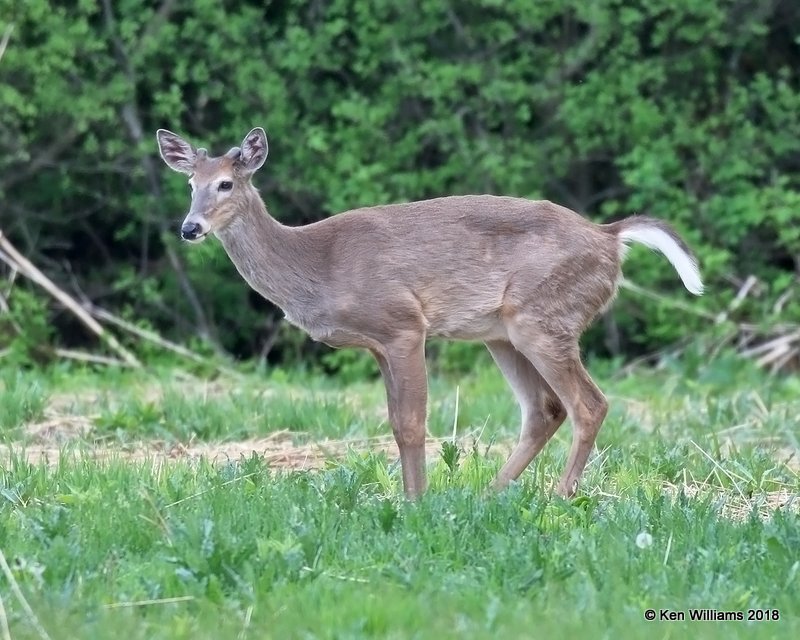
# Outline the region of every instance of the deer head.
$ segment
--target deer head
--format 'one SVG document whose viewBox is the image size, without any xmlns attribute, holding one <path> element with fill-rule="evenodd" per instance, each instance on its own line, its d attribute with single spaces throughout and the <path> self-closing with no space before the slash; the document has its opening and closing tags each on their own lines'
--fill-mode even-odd
<svg viewBox="0 0 800 640">
<path fill-rule="evenodd" d="M 192 242 L 200 242 L 210 233 L 219 232 L 227 226 L 245 206 L 245 202 L 255 191 L 250 178 L 264 163 L 268 154 L 268 145 L 265 131 L 257 126 L 246 135 L 240 147 L 234 147 L 221 157 L 210 157 L 205 149 L 196 149 L 181 137 L 167 130 L 158 129 L 157 139 L 161 157 L 170 168 L 190 176 L 189 183 L 192 189 L 192 196 L 190 209 L 181 226 L 182 239 Z"/>
</svg>

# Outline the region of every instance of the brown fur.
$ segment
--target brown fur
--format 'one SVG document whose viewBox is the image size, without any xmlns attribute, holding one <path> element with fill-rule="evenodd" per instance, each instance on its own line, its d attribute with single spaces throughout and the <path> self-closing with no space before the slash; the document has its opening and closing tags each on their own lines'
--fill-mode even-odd
<svg viewBox="0 0 800 640">
<path fill-rule="evenodd" d="M 259 128 L 226 155 L 214 158 L 198 152 L 172 133 L 159 131 L 160 152 L 169 166 L 192 175 L 194 190 L 191 209 L 186 219 L 218 237 L 241 275 L 253 289 L 283 309 L 288 320 L 306 331 L 313 338 L 335 347 L 357 347 L 369 350 L 377 360 L 386 385 L 389 416 L 400 451 L 405 490 L 409 496 L 419 495 L 426 487 L 424 449 L 427 390 L 424 344 L 428 336 L 484 341 L 521 404 L 522 416 L 521 440 L 494 482 L 498 488 L 517 478 L 569 414 L 574 424 L 573 446 L 558 492 L 573 495 L 608 405 L 579 360 L 578 338 L 597 313 L 613 300 L 620 275 L 621 247 L 618 234 L 626 222 L 598 226 L 572 211 L 550 202 L 484 195 L 450 197 L 352 210 L 303 227 L 286 227 L 270 217 L 250 178 L 266 157 L 266 139 Z M 233 181 L 231 193 L 219 192 L 220 180 Z M 672 230 L 659 220 L 659 228 Z"/>
</svg>

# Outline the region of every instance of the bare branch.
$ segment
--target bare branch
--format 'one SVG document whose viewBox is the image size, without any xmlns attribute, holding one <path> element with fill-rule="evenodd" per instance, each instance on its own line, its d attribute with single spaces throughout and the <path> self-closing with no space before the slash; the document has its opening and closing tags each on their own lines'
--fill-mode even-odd
<svg viewBox="0 0 800 640">
<path fill-rule="evenodd" d="M 53 353 L 59 357 L 84 362 L 114 366 L 122 366 L 120 367 L 130 366 L 127 362 L 117 359 L 76 350 L 60 348 L 56 348 Z"/>
<path fill-rule="evenodd" d="M 130 366 L 138 368 L 142 365 L 136 357 L 117 341 L 115 337 L 107 331 L 68 294 L 57 286 L 34 265 L 14 248 L 0 230 L 0 257 L 11 267 L 41 287 L 73 313 L 84 325 L 104 342 Z"/>
<path fill-rule="evenodd" d="M 12 33 L 14 27 L 13 23 L 7 26 L 0 41 L 0 59 L 1 61 L 5 52 Z"/>
</svg>

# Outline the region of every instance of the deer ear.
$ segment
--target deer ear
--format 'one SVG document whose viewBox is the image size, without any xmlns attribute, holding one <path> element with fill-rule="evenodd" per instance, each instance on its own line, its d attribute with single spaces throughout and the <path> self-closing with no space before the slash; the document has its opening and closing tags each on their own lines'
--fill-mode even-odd
<svg viewBox="0 0 800 640">
<path fill-rule="evenodd" d="M 181 137 L 165 129 L 159 129 L 157 132 L 157 138 L 160 154 L 165 163 L 173 170 L 190 175 L 194 172 L 195 164 L 197 155 L 195 149 Z"/>
<path fill-rule="evenodd" d="M 256 127 L 249 132 L 242 142 L 240 161 L 246 171 L 252 173 L 259 169 L 264 163 L 268 154 L 268 144 L 265 132 L 261 127 Z"/>
</svg>

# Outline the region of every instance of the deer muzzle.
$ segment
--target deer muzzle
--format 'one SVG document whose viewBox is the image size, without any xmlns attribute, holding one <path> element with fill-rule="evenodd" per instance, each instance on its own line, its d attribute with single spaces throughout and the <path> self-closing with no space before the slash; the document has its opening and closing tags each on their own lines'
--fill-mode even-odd
<svg viewBox="0 0 800 640">
<path fill-rule="evenodd" d="M 206 226 L 199 222 L 195 222 L 187 219 L 181 226 L 181 238 L 190 242 L 198 242 L 204 239 L 208 232 Z"/>
</svg>

